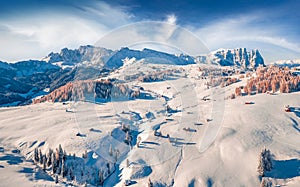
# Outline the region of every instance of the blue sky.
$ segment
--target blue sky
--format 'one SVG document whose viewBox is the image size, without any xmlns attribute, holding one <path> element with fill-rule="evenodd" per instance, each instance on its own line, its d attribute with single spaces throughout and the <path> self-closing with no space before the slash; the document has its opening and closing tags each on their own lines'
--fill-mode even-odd
<svg viewBox="0 0 300 187">
<path fill-rule="evenodd" d="M 70 0 L 46 0 L 42 1 L 34 0 L 11 0 L 9 1 L 0 1 L 0 60 L 11 62 L 27 59 L 39 59 L 53 51 L 58 51 L 63 47 L 76 48 L 81 45 L 94 44 L 100 39 L 121 28 L 132 26 L 136 23 L 143 21 L 155 21 L 180 26 L 198 37 L 209 50 L 215 50 L 219 48 L 230 48 L 243 47 L 259 49 L 267 62 L 275 60 L 300 58 L 300 26 L 299 22 L 300 12 L 300 0 L 267 0 L 213 1 L 193 0 L 164 1 L 154 0 L 150 1 L 144 0 L 140 1 L 134 0 L 107 0 L 103 1 L 81 0 L 74 1 Z M 135 33 L 135 37 L 148 41 L 159 36 L 143 36 L 139 33 Z M 165 32 L 172 32 L 169 27 Z M 115 48 L 121 47 L 116 43 Z M 129 38 L 124 35 L 124 40 Z M 152 33 L 158 35 L 160 32 Z M 121 41 L 122 36 L 118 36 Z"/>
</svg>

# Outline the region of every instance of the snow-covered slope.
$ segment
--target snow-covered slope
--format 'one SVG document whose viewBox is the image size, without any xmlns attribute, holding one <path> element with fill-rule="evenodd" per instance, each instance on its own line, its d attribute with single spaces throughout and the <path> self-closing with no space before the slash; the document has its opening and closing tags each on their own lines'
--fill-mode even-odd
<svg viewBox="0 0 300 187">
<path fill-rule="evenodd" d="M 277 185 L 296 187 L 300 185 L 300 155 L 298 145 L 299 140 L 300 108 L 299 92 L 284 94 L 262 94 L 238 97 L 234 99 L 223 99 L 234 92 L 235 87 L 245 82 L 246 78 L 241 81 L 224 88 L 217 87 L 208 89 L 207 84 L 208 79 L 199 69 L 207 68 L 212 72 L 216 67 L 203 64 L 196 64 L 181 66 L 161 64 L 151 64 L 148 68 L 155 68 L 163 70 L 168 67 L 180 70 L 176 77 L 162 81 L 148 82 L 138 82 L 134 79 L 128 79 L 127 83 L 140 89 L 145 93 L 145 97 L 133 100 L 125 99 L 98 104 L 90 102 L 44 103 L 24 106 L 5 108 L 0 108 L 0 137 L 2 149 L 0 153 L 0 179 L 5 186 L 14 186 L 20 184 L 24 186 L 47 185 L 55 184 L 51 175 L 49 167 L 46 175 L 41 176 L 42 171 L 24 159 L 31 159 L 35 148 L 39 148 L 43 153 L 49 148 L 55 149 L 60 143 L 67 153 L 76 153 L 76 160 L 81 160 L 81 155 L 87 150 L 88 156 L 83 162 L 85 167 L 90 168 L 95 167 L 102 171 L 107 172 L 106 162 L 113 171 L 111 175 L 105 175 L 104 186 L 123 186 L 125 180 L 131 179 L 133 186 L 147 186 L 149 177 L 155 186 L 259 186 L 259 179 L 257 171 L 259 151 L 266 146 L 274 155 L 274 168 L 271 172 L 267 172 L 265 178 L 273 182 L 273 186 Z M 121 77 L 125 73 L 130 76 L 130 65 L 135 71 L 147 65 L 141 60 L 127 59 L 123 68 L 113 72 L 110 76 Z M 122 127 L 127 127 L 131 128 L 132 147 L 125 143 L 126 134 Z M 84 185 L 79 171 L 76 175 L 77 181 L 72 183 L 76 186 Z M 68 180 L 59 175 L 59 186 L 67 186 Z M 288 104 L 293 109 L 288 113 L 284 111 L 284 106 Z M 155 130 L 162 136 L 154 136 Z M 244 103 L 252 101 L 252 106 Z M 18 179 L 12 182 L 13 177 Z"/>
</svg>

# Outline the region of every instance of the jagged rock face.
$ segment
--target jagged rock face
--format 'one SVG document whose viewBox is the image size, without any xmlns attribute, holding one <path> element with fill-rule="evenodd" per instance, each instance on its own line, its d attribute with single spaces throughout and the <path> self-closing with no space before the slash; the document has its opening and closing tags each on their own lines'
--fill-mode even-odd
<svg viewBox="0 0 300 187">
<path fill-rule="evenodd" d="M 66 48 L 62 49 L 60 53 L 51 53 L 46 57 L 43 60 L 53 64 L 61 62 L 60 66 L 68 66 L 73 67 L 77 65 L 85 66 L 102 67 L 109 69 L 120 68 L 123 64 L 123 59 L 128 58 L 145 59 L 150 62 L 153 63 L 171 64 L 182 65 L 191 64 L 195 63 L 193 57 L 186 55 L 181 55 L 177 56 L 170 54 L 162 52 L 149 49 L 145 49 L 141 51 L 137 50 L 133 50 L 126 47 L 119 49 L 121 50 L 114 51 L 99 47 L 89 46 L 82 46 L 78 49 L 71 50 Z"/>
<path fill-rule="evenodd" d="M 238 66 L 246 69 L 251 68 L 255 68 L 259 66 L 260 65 L 264 65 L 264 61 L 262 56 L 261 55 L 258 50 L 253 50 L 249 51 L 248 52 L 246 48 L 237 48 L 239 49 L 227 50 L 219 50 L 215 52 L 208 55 L 208 59 L 209 59 L 213 62 L 211 63 L 216 63 L 222 66 Z"/>
<path fill-rule="evenodd" d="M 260 65 L 265 65 L 264 62 L 263 58 L 259 52 L 258 50 L 252 50 L 250 63 L 252 67 L 258 67 Z"/>
<path fill-rule="evenodd" d="M 65 65 L 74 66 L 80 63 L 87 62 L 89 62 L 84 64 L 87 65 L 92 65 L 94 66 L 99 65 L 103 66 L 104 62 L 112 53 L 112 51 L 104 48 L 87 45 L 88 46 L 81 46 L 77 49 L 72 50 L 72 49 L 65 48 L 60 51 L 60 53 L 51 53 L 46 57 L 42 60 L 49 62 L 47 63 L 51 63 L 62 62 L 61 66 Z"/>
</svg>

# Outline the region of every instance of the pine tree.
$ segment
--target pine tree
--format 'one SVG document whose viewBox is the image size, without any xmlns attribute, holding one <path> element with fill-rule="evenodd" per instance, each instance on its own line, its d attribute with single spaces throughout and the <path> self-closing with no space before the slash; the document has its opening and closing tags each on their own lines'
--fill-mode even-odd
<svg viewBox="0 0 300 187">
<path fill-rule="evenodd" d="M 51 158 L 52 172 L 52 174 L 55 174 L 56 172 L 57 166 L 56 161 L 55 154 L 53 151 Z"/>
<path fill-rule="evenodd" d="M 49 149 L 48 151 L 47 158 L 48 156 L 47 163 L 48 168 L 51 164 L 52 162 L 52 151 L 53 153 L 52 149 Z"/>
<path fill-rule="evenodd" d="M 272 182 L 268 181 L 264 178 L 263 177 L 260 185 L 260 187 L 272 187 Z"/>
<path fill-rule="evenodd" d="M 41 149 L 39 149 L 39 160 L 40 164 L 43 164 L 43 155 L 41 151 Z"/>
<path fill-rule="evenodd" d="M 110 164 L 108 162 L 107 165 L 106 164 L 107 167 L 107 171 L 109 175 L 110 173 Z"/>
<path fill-rule="evenodd" d="M 66 175 L 66 171 L 65 162 L 66 161 L 62 160 L 61 172 L 63 179 Z"/>
<path fill-rule="evenodd" d="M 115 159 L 116 163 L 119 157 L 120 153 L 118 149 L 116 149 L 115 154 Z"/>
<path fill-rule="evenodd" d="M 112 146 L 110 143 L 109 151 L 109 155 L 112 156 L 113 155 L 113 151 Z"/>
<path fill-rule="evenodd" d="M 148 180 L 148 187 L 153 187 L 153 184 L 150 178 Z"/>
<path fill-rule="evenodd" d="M 64 149 L 63 158 L 64 162 L 65 161 L 67 157 L 67 154 L 65 150 Z"/>
<path fill-rule="evenodd" d="M 98 174 L 99 176 L 99 185 L 103 185 L 104 181 L 103 171 L 101 169 Z"/>
<path fill-rule="evenodd" d="M 34 150 L 34 160 L 37 164 L 39 161 L 39 157 L 38 150 L 36 147 Z"/>
<path fill-rule="evenodd" d="M 43 171 L 46 171 L 46 164 L 47 160 L 45 155 L 43 161 Z"/>
<path fill-rule="evenodd" d="M 130 146 L 131 142 L 131 138 L 129 132 L 130 131 L 127 131 L 125 137 L 125 143 L 129 144 Z"/>
<path fill-rule="evenodd" d="M 141 137 L 139 135 L 137 142 L 137 146 L 138 148 L 141 142 Z"/>
<path fill-rule="evenodd" d="M 82 154 L 82 158 L 87 158 L 87 150 L 84 150 L 86 151 Z"/>
<path fill-rule="evenodd" d="M 62 162 L 57 161 L 57 169 L 56 173 L 59 174 L 61 174 L 61 169 L 62 171 L 61 167 L 62 168 L 61 164 L 62 166 Z"/>
<path fill-rule="evenodd" d="M 61 144 L 59 144 L 58 155 L 59 153 L 59 162 L 61 162 L 63 158 L 64 154 Z"/>
<path fill-rule="evenodd" d="M 72 168 L 69 168 L 69 176 L 70 180 L 74 180 L 74 176 Z"/>
<path fill-rule="evenodd" d="M 272 162 L 272 156 L 270 150 L 269 150 L 265 148 L 261 151 L 261 152 L 259 156 L 259 160 L 258 171 L 259 175 L 263 177 L 265 176 L 265 172 L 267 171 L 271 171 L 273 167 Z"/>
</svg>

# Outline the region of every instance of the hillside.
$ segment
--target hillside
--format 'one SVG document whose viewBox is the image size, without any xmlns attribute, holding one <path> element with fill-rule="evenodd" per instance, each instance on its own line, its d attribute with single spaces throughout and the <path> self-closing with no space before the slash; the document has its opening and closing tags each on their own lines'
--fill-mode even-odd
<svg viewBox="0 0 300 187">
<path fill-rule="evenodd" d="M 264 64 L 264 61 L 258 50 L 251 50 L 248 52 L 246 48 L 221 50 L 199 57 L 194 57 L 187 54 L 171 54 L 146 48 L 142 50 L 136 50 L 125 47 L 118 50 L 113 51 L 105 48 L 88 45 L 86 46 L 81 46 L 77 49 L 72 49 L 64 48 L 58 53 L 52 52 L 44 58 L 40 60 L 30 60 L 13 63 L 0 62 L 0 106 L 15 106 L 19 105 L 30 104 L 32 99 L 39 96 L 47 94 L 60 87 L 65 85 L 69 82 L 80 80 L 86 80 L 95 79 L 108 76 L 111 72 L 123 67 L 126 59 L 133 59 L 140 63 L 160 65 L 177 65 L 184 66 L 184 65 L 200 63 L 207 64 L 214 64 L 220 66 L 232 66 L 245 69 L 252 69 Z M 153 78 L 158 80 L 163 78 L 156 77 L 159 75 L 149 75 L 149 77 L 144 77 L 145 81 L 150 80 Z"/>
<path fill-rule="evenodd" d="M 260 182 L 257 170 L 258 164 L 258 155 L 265 146 L 274 154 L 274 167 L 272 171 L 265 174 L 264 180 L 271 182 L 275 185 L 297 187 L 300 183 L 299 169 L 300 165 L 300 156 L 298 146 L 299 139 L 300 109 L 299 92 L 252 95 L 228 99 L 238 85 L 246 83 L 250 77 L 246 77 L 225 87 L 208 85 L 211 76 L 217 77 L 221 70 L 217 67 L 204 64 L 193 64 L 184 66 L 153 64 L 149 63 L 146 68 L 144 61 L 129 61 L 117 71 L 113 71 L 108 77 L 125 81 L 132 88 L 139 88 L 146 96 L 135 99 L 113 97 L 109 102 L 103 102 L 99 103 L 79 101 L 58 102 L 54 103 L 48 102 L 24 106 L 0 108 L 1 147 L 0 158 L 0 180 L 7 186 L 14 186 L 22 183 L 23 186 L 46 185 L 54 185 L 56 176 L 52 174 L 52 166 L 46 167 L 46 173 L 42 170 L 43 165 L 27 161 L 34 159 L 34 148 L 40 149 L 42 154 L 47 153 L 50 147 L 53 151 L 61 145 L 67 156 L 67 176 L 58 175 L 59 186 L 66 186 L 71 183 L 76 186 L 84 185 L 85 181 L 90 185 L 95 185 L 103 178 L 104 186 L 123 186 L 125 180 L 131 179 L 133 186 L 147 186 L 149 179 L 156 186 L 259 186 Z M 149 70 L 149 74 L 157 70 L 149 67 L 155 67 L 162 71 L 166 69 L 174 69 L 174 75 L 164 80 L 147 82 L 124 78 L 130 76 L 144 72 L 143 67 Z M 291 112 L 284 112 L 284 105 L 290 105 Z M 83 173 L 80 168 L 87 168 Z"/>
</svg>

